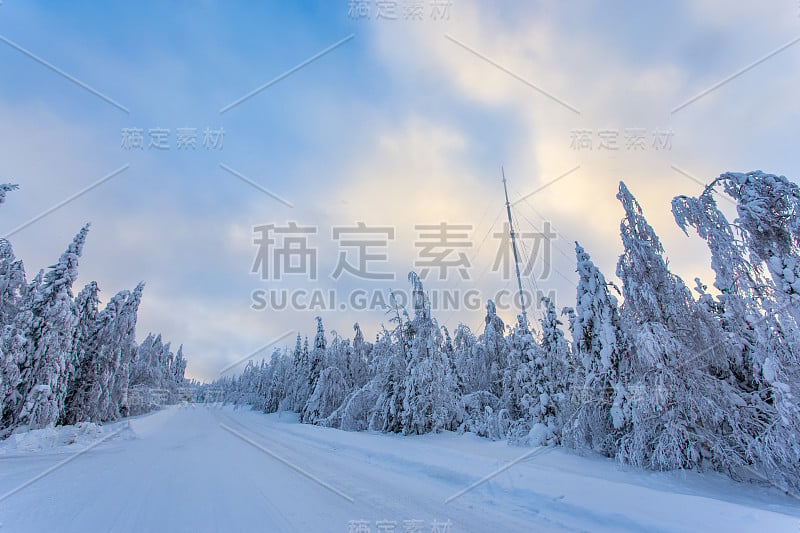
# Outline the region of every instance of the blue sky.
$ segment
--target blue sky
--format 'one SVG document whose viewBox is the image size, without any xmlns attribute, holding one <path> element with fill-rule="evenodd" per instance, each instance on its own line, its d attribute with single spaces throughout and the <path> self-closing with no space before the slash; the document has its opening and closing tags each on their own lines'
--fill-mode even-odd
<svg viewBox="0 0 800 533">
<path fill-rule="evenodd" d="M 475 288 L 486 299 L 509 284 L 491 269 L 504 215 L 498 168 L 504 164 L 514 200 L 547 185 L 514 209 L 522 231 L 533 231 L 547 221 L 556 230 L 549 277 L 535 280 L 538 288 L 555 291 L 558 307 L 571 305 L 575 294 L 573 241 L 578 239 L 611 279 L 620 250 L 618 228 L 621 211 L 614 197 L 619 179 L 625 180 L 663 240 L 672 266 L 690 285 L 697 274 L 710 284 L 705 246 L 695 236 L 685 237 L 672 222 L 668 204 L 675 194 L 696 194 L 701 187 L 682 172 L 704 182 L 725 171 L 758 169 L 798 177 L 800 43 L 788 45 L 800 36 L 800 9 L 794 1 L 736 3 L 708 0 L 651 5 L 638 2 L 453 2 L 444 21 L 431 18 L 432 0 L 422 1 L 422 20 L 404 20 L 399 1 L 397 20 L 376 19 L 373 1 L 369 20 L 351 18 L 349 1 L 312 3 L 140 2 L 105 6 L 5 0 L 0 6 L 0 179 L 21 184 L 2 209 L 2 229 L 9 231 L 122 166 L 128 169 L 10 237 L 18 256 L 24 260 L 30 276 L 53 262 L 85 221 L 93 222 L 80 270 L 80 284 L 96 278 L 105 299 L 143 279 L 147 282 L 137 336 L 152 330 L 185 347 L 191 376 L 210 380 L 224 367 L 288 330 L 313 333 L 313 316 L 321 313 L 328 328 L 349 336 L 355 320 L 372 336 L 386 319 L 384 313 L 352 310 L 253 311 L 251 292 L 261 289 L 332 289 L 345 296 L 356 287 L 379 291 L 406 287 L 405 275 L 417 259 L 415 224 L 471 224 L 471 279 L 426 279 L 426 289 Z M 261 280 L 250 272 L 255 255 L 253 226 L 291 221 L 318 227 L 319 279 Z M 390 283 L 329 277 L 340 251 L 330 237 L 331 228 L 360 221 L 397 230 L 380 270 L 398 273 Z M 177 128 L 224 129 L 222 149 L 176 150 Z M 170 129 L 169 150 L 122 148 L 122 128 L 155 129 Z M 350 35 L 350 40 L 223 114 L 219 110 Z M 439 313 L 451 330 L 461 319 L 475 329 L 482 323 L 482 310 Z M 291 209 L 220 168 L 223 164 L 293 204 Z M 630 128 L 647 132 L 645 149 L 625 149 L 623 135 Z M 125 108 L 126 112 L 29 57 L 31 53 Z M 600 131 L 618 132 L 619 150 L 599 150 Z M 571 143 L 577 129 L 590 133 L 593 149 L 576 150 Z M 654 132 L 669 132 L 670 147 L 653 148 Z M 675 112 L 677 107 L 729 78 L 711 92 Z"/>
</svg>

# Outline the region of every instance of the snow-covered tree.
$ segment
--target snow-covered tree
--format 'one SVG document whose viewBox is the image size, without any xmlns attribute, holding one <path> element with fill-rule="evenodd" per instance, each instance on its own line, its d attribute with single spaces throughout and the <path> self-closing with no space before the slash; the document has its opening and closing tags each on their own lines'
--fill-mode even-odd
<svg viewBox="0 0 800 533">
<path fill-rule="evenodd" d="M 293 364 L 291 374 L 289 381 L 291 383 L 289 392 L 282 403 L 279 409 L 296 412 L 300 412 L 305 404 L 310 393 L 308 386 L 308 377 L 310 374 L 310 356 L 307 337 L 301 344 L 301 337 L 298 332 L 295 348 L 292 355 Z"/>
<path fill-rule="evenodd" d="M 116 317 L 120 313 L 129 294 L 127 290 L 114 295 L 97 317 L 97 324 L 91 344 L 86 351 L 84 368 L 80 385 L 74 396 L 74 404 L 73 421 L 92 421 L 99 422 L 104 421 L 113 410 L 111 397 L 114 384 L 114 378 L 117 373 L 120 360 L 121 347 L 118 341 L 119 333 L 117 329 Z"/>
<path fill-rule="evenodd" d="M 603 453 L 614 454 L 616 441 L 628 422 L 626 394 L 626 385 L 632 378 L 630 374 L 630 347 L 620 316 L 617 301 L 609 289 L 612 285 L 606 282 L 605 278 L 582 247 L 576 242 L 577 271 L 579 275 L 575 309 L 570 314 L 570 329 L 572 336 L 574 358 L 570 358 L 572 382 L 571 400 L 575 406 L 575 411 L 565 430 L 567 442 L 576 447 L 587 445 Z"/>
<path fill-rule="evenodd" d="M 301 413 L 301 421 L 305 422 L 309 411 L 312 406 L 307 405 L 308 399 L 315 390 L 320 376 L 326 364 L 326 343 L 324 327 L 322 321 L 322 317 L 316 317 L 317 325 L 317 330 L 313 349 L 309 355 L 308 372 L 306 377 L 307 381 L 307 385 L 308 397 L 304 403 Z"/>
<path fill-rule="evenodd" d="M 133 291 L 119 291 L 96 317 L 96 326 L 90 344 L 86 347 L 80 372 L 81 378 L 72 397 L 71 421 L 87 420 L 97 422 L 111 421 L 127 414 L 129 409 L 128 398 L 129 379 L 132 359 L 137 351 L 134 341 L 136 316 L 144 284 L 140 283 Z"/>
<path fill-rule="evenodd" d="M 503 377 L 502 411 L 497 416 L 512 422 L 508 428 L 514 430 L 512 437 L 521 438 L 528 430 L 516 423 L 522 420 L 528 410 L 527 405 L 523 403 L 523 399 L 531 390 L 533 386 L 533 376 L 529 363 L 536 358 L 536 352 L 540 348 L 526 320 L 522 315 L 518 315 L 516 324 L 507 338 L 508 352 L 506 368 Z M 508 426 L 507 422 L 501 420 L 501 426 Z"/>
<path fill-rule="evenodd" d="M 73 352 L 71 357 L 75 371 L 71 375 L 65 400 L 65 408 L 62 418 L 63 423 L 70 424 L 74 423 L 81 418 L 81 414 L 87 407 L 80 402 L 85 400 L 85 396 L 79 394 L 82 385 L 91 372 L 92 358 L 92 343 L 96 332 L 99 300 L 99 289 L 97 283 L 92 281 L 78 294 L 75 300 L 76 313 L 78 317 L 73 344 Z"/>
<path fill-rule="evenodd" d="M 171 369 L 171 378 L 174 383 L 179 386 L 184 384 L 185 380 L 185 371 L 187 362 L 183 355 L 183 345 L 180 345 L 173 361 L 173 364 Z"/>
<path fill-rule="evenodd" d="M 497 314 L 494 302 L 489 300 L 486 307 L 485 325 L 483 333 L 478 340 L 465 338 L 466 331 L 457 332 L 460 348 L 458 355 L 461 377 L 465 390 L 469 392 L 486 391 L 498 397 L 503 394 L 503 376 L 507 366 L 508 348 L 505 337 L 505 325 L 502 320 Z M 468 354 L 464 349 L 464 340 L 470 344 Z"/>
<path fill-rule="evenodd" d="M 279 352 L 274 352 L 270 362 L 271 372 L 269 379 L 269 385 L 265 393 L 263 409 L 268 413 L 277 412 L 285 398 L 288 396 L 292 377 L 292 360 L 289 354 Z"/>
<path fill-rule="evenodd" d="M 478 340 L 467 325 L 461 323 L 456 327 L 452 341 L 452 350 L 459 390 L 464 394 L 469 394 L 486 389 L 486 386 L 481 386 L 486 380 L 485 376 L 480 376 L 480 371 L 476 368 L 479 358 L 475 357 L 474 353 L 477 349 Z"/>
<path fill-rule="evenodd" d="M 135 329 L 137 320 L 138 308 L 140 304 L 145 283 L 140 282 L 128 296 L 120 313 L 116 318 L 116 328 L 118 333 L 119 351 L 119 360 L 113 380 L 113 386 L 111 392 L 111 404 L 106 420 L 113 420 L 121 416 L 127 416 L 129 412 L 128 393 L 130 367 L 136 350 L 135 337 Z M 182 362 L 182 349 L 180 353 Z"/>
<path fill-rule="evenodd" d="M 29 352 L 21 365 L 23 406 L 18 421 L 33 428 L 40 428 L 55 424 L 62 412 L 70 375 L 73 370 L 71 358 L 74 333 L 77 317 L 73 303 L 72 285 L 77 277 L 77 266 L 89 227 L 88 223 L 80 231 L 56 264 L 45 275 L 40 286 L 36 290 L 30 311 Z"/>
<path fill-rule="evenodd" d="M 720 294 L 715 298 L 706 292 L 707 288 L 697 278 L 695 291 L 699 293 L 699 305 L 710 315 L 715 316 L 720 326 L 726 333 L 732 349 L 728 351 L 729 365 L 741 386 L 752 389 L 756 385 L 758 361 L 753 359 L 763 353 L 756 345 L 759 335 L 757 331 L 763 315 L 763 310 L 769 298 L 768 282 L 762 277 L 760 264 L 750 264 L 745 244 L 736 237 L 734 227 L 717 207 L 712 188 L 708 187 L 699 198 L 680 196 L 672 200 L 672 211 L 678 226 L 688 235 L 688 225 L 694 226 L 700 237 L 706 240 L 711 254 L 711 266 L 717 276 L 713 284 Z"/>
<path fill-rule="evenodd" d="M 25 294 L 20 302 L 18 311 L 10 324 L 4 326 L 2 334 L 2 346 L 4 357 L 4 383 L 5 395 L 3 402 L 2 435 L 6 434 L 19 425 L 19 416 L 26 393 L 30 388 L 24 380 L 32 374 L 28 372 L 23 374 L 23 368 L 30 360 L 30 355 L 33 350 L 31 334 L 33 319 L 33 311 L 34 299 L 42 283 L 44 271 L 40 270 L 25 290 Z"/>
<path fill-rule="evenodd" d="M 561 323 L 558 319 L 554 305 L 549 298 L 544 297 L 545 311 L 541 321 L 542 330 L 541 349 L 534 351 L 534 358 L 529 363 L 533 387 L 523 398 L 523 404 L 527 406 L 527 414 L 524 418 L 530 419 L 530 429 L 526 439 L 529 444 L 538 445 L 549 443 L 556 444 L 560 443 L 565 419 L 571 412 L 568 390 L 570 384 L 568 368 L 568 362 L 570 358 L 570 347 L 560 327 Z"/>
<path fill-rule="evenodd" d="M 401 422 L 403 433 L 414 433 L 418 434 L 454 428 L 459 418 L 459 404 L 457 378 L 453 373 L 443 343 L 443 335 L 435 320 L 431 317 L 429 301 L 423 290 L 422 283 L 416 273 L 412 272 L 408 276 L 413 288 L 414 320 L 409 324 L 410 344 L 407 354 L 407 363 L 404 384 L 403 408 Z"/>
<path fill-rule="evenodd" d="M 726 193 L 737 201 L 738 218 L 735 222 L 740 229 L 743 240 L 752 257 L 751 262 L 762 261 L 770 272 L 777 294 L 778 302 L 787 313 L 794 318 L 796 325 L 800 325 L 800 186 L 781 176 L 755 171 L 747 173 L 730 172 L 723 174 L 711 183 L 710 187 L 722 185 Z"/>
<path fill-rule="evenodd" d="M 706 240 L 711 252 L 711 265 L 716 275 L 714 285 L 721 293 L 714 299 L 698 281 L 698 291 L 707 313 L 718 321 L 726 336 L 728 360 L 737 399 L 735 423 L 731 425 L 732 452 L 728 452 L 720 462 L 727 468 L 743 467 L 781 486 L 798 487 L 800 451 L 795 444 L 800 433 L 800 414 L 797 399 L 800 395 L 800 336 L 797 330 L 794 279 L 794 269 L 786 266 L 796 264 L 798 253 L 798 187 L 784 178 L 759 172 L 745 174 L 727 173 L 714 180 L 698 198 L 680 196 L 673 199 L 673 215 L 684 232 L 689 224 Z M 718 184 L 737 202 L 739 218 L 731 225 L 717 207 L 713 194 Z M 761 276 L 764 265 L 771 274 L 771 283 Z"/>
<path fill-rule="evenodd" d="M 314 390 L 307 403 L 305 408 L 303 421 L 307 423 L 318 423 L 328 417 L 337 409 L 341 406 L 348 392 L 347 388 L 347 384 L 343 374 L 339 368 L 333 366 L 325 369 L 320 375 L 316 383 Z"/>
<path fill-rule="evenodd" d="M 369 381 L 369 370 L 372 354 L 372 347 L 371 343 L 365 341 L 364 337 L 359 324 L 355 323 L 353 327 L 355 334 L 353 340 L 353 348 L 351 356 L 347 362 L 347 369 L 345 375 L 349 389 L 354 390 L 362 387 Z"/>
<path fill-rule="evenodd" d="M 0 323 L 3 327 L 12 323 L 14 318 L 19 311 L 26 292 L 27 287 L 23 263 L 15 258 L 10 242 L 5 239 L 0 239 Z"/>
<path fill-rule="evenodd" d="M 406 394 L 405 385 L 407 366 L 405 351 L 405 341 L 402 334 L 405 324 L 401 323 L 391 332 L 384 330 L 378 335 L 373 350 L 373 378 L 364 388 L 373 392 L 366 397 L 375 396 L 375 402 L 369 412 L 368 429 L 398 433 L 402 432 L 403 426 L 402 420 L 403 406 Z"/>
<path fill-rule="evenodd" d="M 694 301 L 682 281 L 668 270 L 658 238 L 643 216 L 639 205 L 621 183 L 619 197 L 626 211 L 621 230 L 625 252 L 618 263 L 618 275 L 623 283 L 623 319 L 628 321 L 635 343 L 633 362 L 635 381 L 628 386 L 629 412 L 632 429 L 619 439 L 618 457 L 635 464 L 662 469 L 704 467 L 730 470 L 742 463 L 741 445 L 743 435 L 757 430 L 758 418 L 755 412 L 741 410 L 746 403 L 731 379 L 726 354 L 731 348 L 723 331 L 703 307 Z"/>
<path fill-rule="evenodd" d="M 22 261 L 15 259 L 10 241 L 0 238 L 0 438 L 3 428 L 15 425 L 16 412 L 15 408 L 20 399 L 18 389 L 21 383 L 21 377 L 19 369 L 19 357 L 27 351 L 25 332 L 14 326 L 14 319 L 21 310 L 26 297 L 27 289 L 24 269 Z M 18 188 L 14 184 L 0 184 L 0 204 L 4 202 L 6 192 Z"/>
</svg>

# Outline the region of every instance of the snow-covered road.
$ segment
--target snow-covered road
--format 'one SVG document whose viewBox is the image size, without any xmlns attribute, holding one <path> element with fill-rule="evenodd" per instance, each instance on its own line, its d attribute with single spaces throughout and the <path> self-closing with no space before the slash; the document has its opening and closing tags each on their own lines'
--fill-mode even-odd
<svg viewBox="0 0 800 533">
<path fill-rule="evenodd" d="M 86 447 L 86 443 L 35 451 L 0 449 L 0 532 L 55 531 L 393 531 L 408 531 L 413 523 L 422 531 L 549 531 L 796 531 L 800 530 L 800 503 L 772 489 L 736 484 L 720 476 L 689 473 L 647 473 L 625 469 L 606 459 L 577 457 L 558 450 L 532 454 L 469 491 L 463 490 L 533 451 L 466 435 L 445 434 L 416 437 L 346 432 L 298 424 L 292 415 L 266 415 L 256 412 L 197 405 L 172 408 L 106 428 L 104 435 L 119 432 L 78 457 L 73 455 Z M 66 459 L 72 459 L 22 489 L 17 488 Z"/>
</svg>

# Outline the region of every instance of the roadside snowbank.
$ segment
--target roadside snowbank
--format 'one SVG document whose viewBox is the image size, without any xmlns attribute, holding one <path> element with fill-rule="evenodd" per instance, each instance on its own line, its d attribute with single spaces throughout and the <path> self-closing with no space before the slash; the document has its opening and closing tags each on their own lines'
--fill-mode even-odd
<svg viewBox="0 0 800 533">
<path fill-rule="evenodd" d="M 134 434 L 128 421 L 124 420 L 112 424 L 100 425 L 89 422 L 83 422 L 78 424 L 31 430 L 19 428 L 5 440 L 0 441 L 0 456 L 20 455 L 43 452 L 73 452 L 97 442 L 105 437 L 111 438 L 110 434 L 118 432 L 117 438 L 133 438 Z"/>
</svg>

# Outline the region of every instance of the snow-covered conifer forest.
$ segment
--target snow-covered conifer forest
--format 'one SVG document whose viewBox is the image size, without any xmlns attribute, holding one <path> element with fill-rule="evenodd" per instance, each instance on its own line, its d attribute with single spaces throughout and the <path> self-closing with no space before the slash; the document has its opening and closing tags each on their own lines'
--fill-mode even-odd
<svg viewBox="0 0 800 533">
<path fill-rule="evenodd" d="M 780 175 L 753 172 L 721 174 L 697 197 L 678 196 L 671 202 L 674 219 L 687 238 L 706 240 L 715 277 L 712 288 L 697 278 L 692 289 L 670 270 L 664 248 L 632 192 L 619 183 L 622 251 L 616 270 L 617 287 L 593 262 L 589 250 L 575 242 L 575 305 L 560 310 L 545 297 L 538 318 L 506 325 L 489 299 L 481 331 L 439 323 L 420 276 L 410 271 L 411 303 L 390 307 L 374 340 L 356 322 L 351 339 L 327 330 L 318 316 L 314 336 L 297 335 L 294 346 L 275 349 L 270 360 L 248 361 L 243 371 L 202 384 L 185 378 L 186 359 L 159 335 L 149 334 L 137 345 L 135 329 L 144 283 L 101 301 L 97 282 L 72 290 L 89 227 L 83 226 L 56 263 L 29 280 L 8 239 L 0 239 L 0 416 L 0 516 L 14 531 L 67 530 L 259 530 L 371 531 L 371 525 L 413 524 L 429 531 L 638 530 L 664 526 L 684 530 L 761 526 L 778 530 L 798 519 L 792 503 L 800 487 L 800 187 Z M 716 203 L 724 197 L 736 204 L 736 217 L 730 221 Z M 1 204 L 16 185 L 1 185 Z M 77 501 L 90 503 L 77 515 L 73 512 Z M 53 465 L 52 453 L 67 455 Z M 60 497 L 41 504 L 51 491 Z M 310 512 L 299 493 L 314 503 Z M 121 499 L 109 484 L 126 491 Z"/>
<path fill-rule="evenodd" d="M 57 2 L 0 0 L 0 533 L 173 532 L 521 533 L 800 532 L 800 2 L 700 0 L 669 2 L 430 0 Z"/>
<path fill-rule="evenodd" d="M 413 292 L 413 308 L 391 309 L 376 338 L 367 340 L 357 322 L 351 338 L 326 330 L 320 317 L 313 337 L 298 337 L 292 349 L 276 349 L 269 361 L 249 362 L 241 374 L 201 386 L 205 390 L 223 390 L 225 401 L 269 412 L 298 412 L 301 422 L 345 430 L 419 434 L 444 431 L 466 432 L 525 446 L 560 446 L 582 452 L 595 452 L 644 469 L 718 471 L 735 479 L 770 483 L 789 491 L 800 490 L 800 188 L 785 177 L 758 172 L 721 174 L 697 197 L 677 196 L 671 203 L 675 221 L 688 237 L 707 241 L 715 280 L 695 279 L 691 286 L 670 271 L 666 252 L 632 192 L 621 182 L 617 196 L 623 210 L 620 234 L 624 250 L 617 263 L 618 288 L 592 263 L 591 252 L 575 242 L 575 269 L 578 275 L 574 306 L 560 310 L 547 300 L 539 322 L 504 324 L 489 300 L 482 331 L 472 331 L 462 323 L 451 331 L 434 317 L 421 281 L 413 271 L 407 276 Z M 54 271 L 26 286 L 9 250 L 4 252 L 4 346 L 6 357 L 7 420 L 54 420 L 59 416 L 91 416 L 102 419 L 117 417 L 125 405 L 111 387 L 86 402 L 72 383 L 96 383 L 64 362 L 102 357 L 95 345 L 108 334 L 119 347 L 118 363 L 104 372 L 114 384 L 122 367 L 131 366 L 119 379 L 139 382 L 139 363 L 157 375 L 148 379 L 173 383 L 163 359 L 141 358 L 151 344 L 148 340 L 135 352 L 126 333 L 140 290 L 124 294 L 106 319 L 91 306 L 97 288 L 89 287 L 72 302 L 67 280 L 83 239 L 82 232 Z M 716 204 L 722 194 L 736 202 L 736 219 L 729 221 Z M 95 407 L 97 397 L 108 403 Z"/>
<path fill-rule="evenodd" d="M 100 305 L 100 289 L 94 280 L 75 294 L 74 284 L 77 278 L 79 262 L 89 231 L 88 223 L 78 233 L 55 263 L 28 280 L 22 260 L 16 258 L 9 240 L 0 238 L 0 440 L 15 432 L 83 422 L 103 423 L 146 412 L 159 405 L 176 401 L 181 387 L 189 385 L 184 377 L 186 362 L 180 347 L 176 355 L 160 336 L 148 335 L 140 345 L 135 342 L 137 313 L 143 294 L 144 282 L 130 290 L 122 290 Z M 6 193 L 18 187 L 3 183 L 0 187 L 0 204 L 6 200 Z"/>
</svg>

